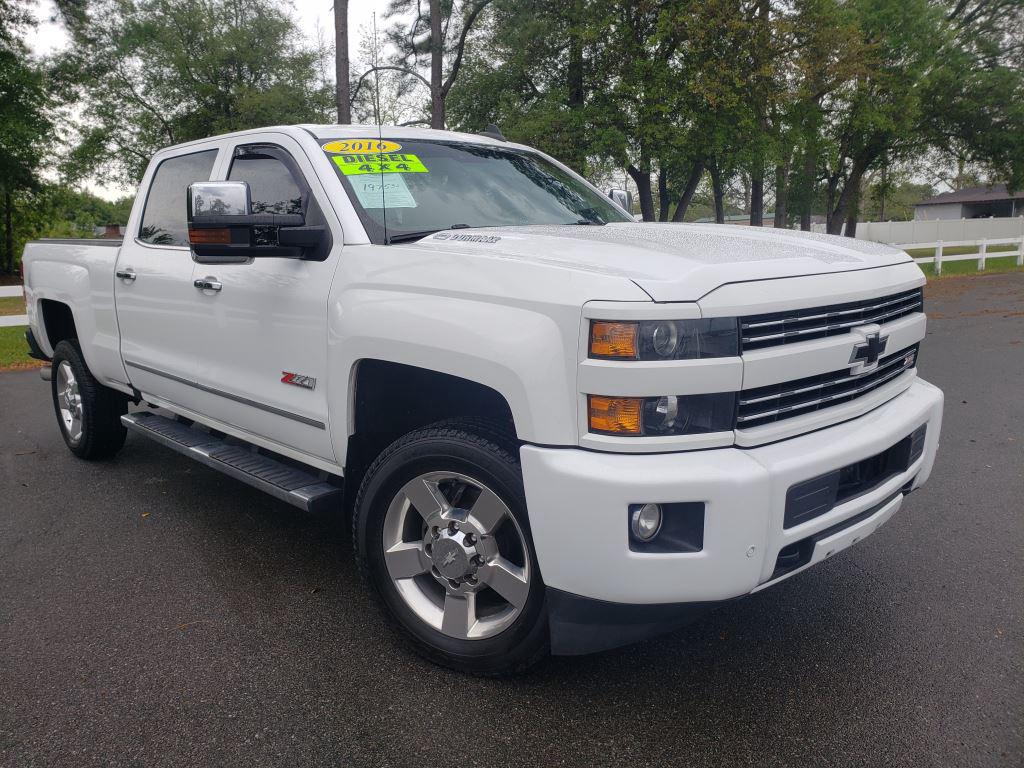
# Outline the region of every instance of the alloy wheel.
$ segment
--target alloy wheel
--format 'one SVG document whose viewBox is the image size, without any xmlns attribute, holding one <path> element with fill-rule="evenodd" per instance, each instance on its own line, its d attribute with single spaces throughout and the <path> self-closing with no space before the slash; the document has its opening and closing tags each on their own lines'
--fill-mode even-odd
<svg viewBox="0 0 1024 768">
<path fill-rule="evenodd" d="M 524 609 L 530 590 L 531 569 L 527 539 L 509 508 L 493 490 L 469 476 L 452 472 L 429 472 L 408 481 L 393 498 L 386 513 L 383 528 L 384 559 L 389 576 L 399 595 L 418 618 L 449 637 L 466 640 L 493 637 L 509 627 Z"/>
</svg>

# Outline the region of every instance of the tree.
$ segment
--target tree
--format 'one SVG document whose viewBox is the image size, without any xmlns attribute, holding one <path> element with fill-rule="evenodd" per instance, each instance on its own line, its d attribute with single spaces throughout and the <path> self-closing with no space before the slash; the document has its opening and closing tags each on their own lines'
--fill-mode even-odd
<svg viewBox="0 0 1024 768">
<path fill-rule="evenodd" d="M 1012 190 L 1024 188 L 1024 3 L 1019 0 L 990 0 L 986 2 L 961 0 L 955 3 L 944 3 L 946 36 L 938 55 L 943 64 L 930 74 L 923 87 L 921 137 L 958 171 L 952 185 L 959 188 L 971 168 L 987 171 L 992 177 L 1005 179 Z"/>
<path fill-rule="evenodd" d="M 0 197 L 3 213 L 3 240 L 0 252 L 0 272 L 15 273 L 18 250 L 15 239 L 15 203 L 20 194 L 38 188 L 40 182 L 38 172 L 45 155 L 45 147 L 51 131 L 50 99 L 47 72 L 44 66 L 30 57 L 22 39 L 24 32 L 33 21 L 21 4 L 0 0 Z"/>
<path fill-rule="evenodd" d="M 415 88 L 408 77 L 398 70 L 380 68 L 380 46 L 375 30 L 362 27 L 357 54 L 353 62 L 354 70 L 367 73 L 358 80 L 351 94 L 352 112 L 357 122 L 397 125 L 406 124 L 429 124 L 429 111 L 424 109 L 423 101 L 415 97 Z"/>
<path fill-rule="evenodd" d="M 348 0 L 334 0 L 335 44 L 336 105 L 339 124 L 351 124 L 351 109 L 348 36 Z"/>
<path fill-rule="evenodd" d="M 509 137 L 549 152 L 581 173 L 600 170 L 590 164 L 602 165 L 590 150 L 592 134 L 587 127 L 590 97 L 598 85 L 592 80 L 596 70 L 594 58 L 601 44 L 593 35 L 599 30 L 592 17 L 595 3 L 590 0 L 498 0 L 488 15 L 489 23 L 479 26 L 474 46 L 467 51 L 459 81 L 446 106 L 453 124 L 463 130 L 480 131 L 489 123 L 498 124 Z"/>
<path fill-rule="evenodd" d="M 384 17 L 393 23 L 387 33 L 388 39 L 397 52 L 394 63 L 373 66 L 362 75 L 360 79 L 382 70 L 398 71 L 426 86 L 430 95 L 430 127 L 444 129 L 446 122 L 446 100 L 457 80 L 464 61 L 470 32 L 492 0 L 465 0 L 461 4 L 454 0 L 430 0 L 426 10 L 420 0 L 393 0 Z M 429 66 L 429 80 L 417 71 Z"/>
<path fill-rule="evenodd" d="M 136 183 L 153 153 L 161 147 L 217 134 L 266 125 L 302 122 L 327 122 L 333 113 L 332 88 L 317 77 L 317 51 L 303 44 L 293 21 L 271 0 L 94 0 L 83 6 L 77 0 L 60 0 L 60 9 L 74 41 L 64 65 L 81 84 L 81 139 L 63 168 L 70 178 L 78 178 L 98 168 L 110 168 L 121 181 Z"/>
</svg>

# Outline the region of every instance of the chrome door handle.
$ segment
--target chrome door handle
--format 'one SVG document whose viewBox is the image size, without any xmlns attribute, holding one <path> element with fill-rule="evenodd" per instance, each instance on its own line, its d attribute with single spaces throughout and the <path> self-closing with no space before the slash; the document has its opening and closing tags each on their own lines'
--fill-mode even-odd
<svg viewBox="0 0 1024 768">
<path fill-rule="evenodd" d="M 213 278 L 209 278 L 198 279 L 194 280 L 194 286 L 199 289 L 204 290 L 209 290 L 218 292 L 222 290 L 222 283 Z"/>
<path fill-rule="evenodd" d="M 137 279 L 137 275 L 133 269 L 127 268 L 128 269 L 118 270 L 115 273 L 116 277 L 121 279 L 127 282 L 133 282 Z"/>
</svg>

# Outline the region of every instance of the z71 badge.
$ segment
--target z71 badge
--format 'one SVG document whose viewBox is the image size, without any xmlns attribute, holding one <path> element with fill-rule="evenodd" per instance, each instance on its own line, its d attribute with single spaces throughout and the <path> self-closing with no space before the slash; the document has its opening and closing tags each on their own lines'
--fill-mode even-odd
<svg viewBox="0 0 1024 768">
<path fill-rule="evenodd" d="M 282 372 L 281 382 L 309 389 L 314 391 L 316 384 L 316 378 L 304 375 L 287 372 Z"/>
</svg>

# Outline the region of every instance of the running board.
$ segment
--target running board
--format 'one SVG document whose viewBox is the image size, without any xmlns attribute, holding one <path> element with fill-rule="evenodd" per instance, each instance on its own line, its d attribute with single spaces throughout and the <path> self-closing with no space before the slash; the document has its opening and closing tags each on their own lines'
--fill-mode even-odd
<svg viewBox="0 0 1024 768">
<path fill-rule="evenodd" d="M 145 412 L 136 412 L 121 416 L 121 421 L 128 430 L 145 436 L 173 450 L 308 512 L 317 513 L 340 507 L 342 500 L 342 489 L 322 480 L 316 475 L 254 452 L 250 448 L 231 444 L 207 432 L 156 414 Z"/>
</svg>

